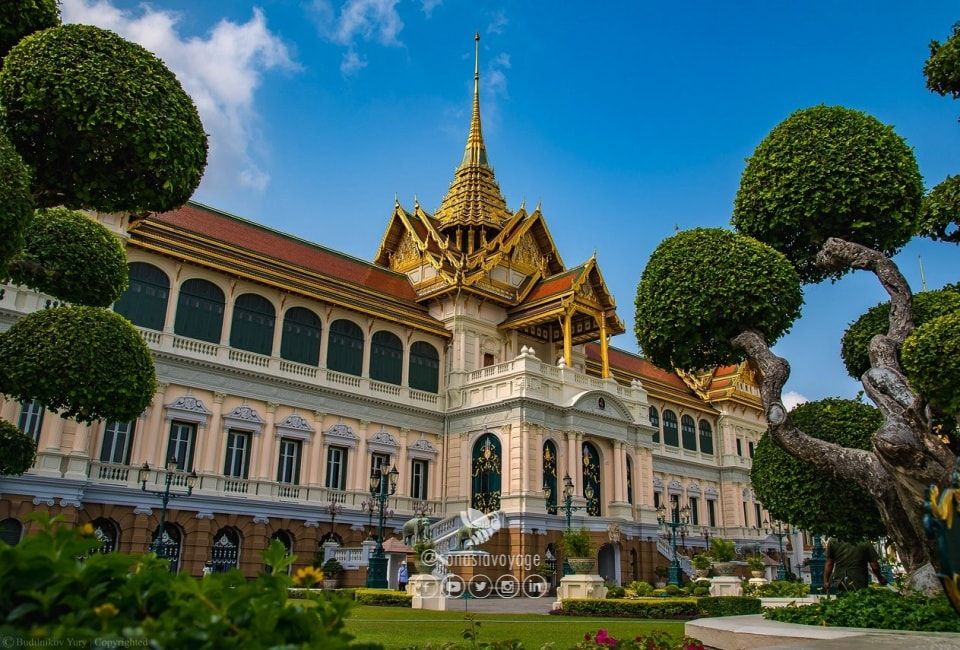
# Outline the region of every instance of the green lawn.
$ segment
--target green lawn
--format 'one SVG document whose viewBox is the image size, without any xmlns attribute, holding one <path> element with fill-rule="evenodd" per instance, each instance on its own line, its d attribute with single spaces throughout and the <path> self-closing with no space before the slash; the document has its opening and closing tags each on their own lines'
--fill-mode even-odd
<svg viewBox="0 0 960 650">
<path fill-rule="evenodd" d="M 527 650 L 537 650 L 545 643 L 553 641 L 557 650 L 563 650 L 574 645 L 582 639 L 585 633 L 605 627 L 612 636 L 631 638 L 639 634 L 656 629 L 664 630 L 677 637 L 682 636 L 684 621 L 667 620 L 659 621 L 569 617 L 529 614 L 477 614 L 476 619 L 481 622 L 479 641 L 519 639 Z M 432 611 L 387 607 L 357 606 L 352 609 L 346 625 L 347 629 L 358 641 L 382 644 L 386 649 L 398 649 L 432 643 L 435 647 L 445 642 L 462 642 L 462 632 L 466 625 L 463 611 Z"/>
</svg>

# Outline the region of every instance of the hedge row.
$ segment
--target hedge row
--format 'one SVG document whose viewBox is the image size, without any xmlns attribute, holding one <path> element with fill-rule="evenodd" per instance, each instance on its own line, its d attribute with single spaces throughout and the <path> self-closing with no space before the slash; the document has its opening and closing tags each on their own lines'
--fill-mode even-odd
<svg viewBox="0 0 960 650">
<path fill-rule="evenodd" d="M 660 619 L 690 619 L 700 617 L 713 617 L 755 614 L 759 614 L 761 610 L 761 602 L 759 598 L 723 596 L 725 597 L 615 599 L 596 600 L 592 599 L 565 599 L 560 614 L 574 616 L 591 616 Z"/>
<path fill-rule="evenodd" d="M 364 605 L 411 607 L 412 601 L 412 596 L 406 593 L 394 590 L 384 589 L 372 589 L 360 588 L 355 590 L 355 599 L 357 603 Z"/>
</svg>

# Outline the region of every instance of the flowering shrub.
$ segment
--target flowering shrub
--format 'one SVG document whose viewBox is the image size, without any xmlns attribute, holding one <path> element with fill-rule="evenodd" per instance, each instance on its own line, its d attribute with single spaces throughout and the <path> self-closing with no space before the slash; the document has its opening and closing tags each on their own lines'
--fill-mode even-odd
<svg viewBox="0 0 960 650">
<path fill-rule="evenodd" d="M 644 635 L 629 639 L 617 639 L 610 635 L 606 629 L 601 628 L 594 634 L 585 634 L 583 641 L 575 647 L 579 650 L 704 650 L 704 645 L 698 640 L 684 636 L 681 640 L 665 632 L 656 630 Z"/>
</svg>

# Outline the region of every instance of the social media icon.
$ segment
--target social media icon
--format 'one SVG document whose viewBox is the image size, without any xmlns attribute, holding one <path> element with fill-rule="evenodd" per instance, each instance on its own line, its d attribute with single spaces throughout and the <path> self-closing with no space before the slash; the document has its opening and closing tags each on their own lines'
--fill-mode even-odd
<svg viewBox="0 0 960 650">
<path fill-rule="evenodd" d="M 496 583 L 496 589 L 500 596 L 506 598 L 512 598 L 517 596 L 521 590 L 521 586 L 518 580 L 513 575 L 504 575 L 499 578 Z"/>
<path fill-rule="evenodd" d="M 494 585 L 493 581 L 488 577 L 480 573 L 467 583 L 467 590 L 472 598 L 485 598 L 492 593 Z"/>
<path fill-rule="evenodd" d="M 523 581 L 522 590 L 525 596 L 529 598 L 541 598 L 547 595 L 549 591 L 549 584 L 544 577 L 537 575 L 533 575 L 528 577 Z"/>
<path fill-rule="evenodd" d="M 444 595 L 449 598 L 460 598 L 464 591 L 465 591 L 466 585 L 463 579 L 456 575 L 451 574 L 443 578 L 441 585 L 441 590 Z"/>
</svg>

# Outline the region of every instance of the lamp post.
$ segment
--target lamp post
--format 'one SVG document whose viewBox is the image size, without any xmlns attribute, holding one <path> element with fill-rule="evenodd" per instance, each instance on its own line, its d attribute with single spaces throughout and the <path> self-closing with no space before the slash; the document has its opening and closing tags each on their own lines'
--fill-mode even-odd
<svg viewBox="0 0 960 650">
<path fill-rule="evenodd" d="M 705 540 L 705 547 L 708 551 L 710 546 L 710 541 L 711 535 L 709 526 L 702 526 L 701 529 L 702 534 Z"/>
<path fill-rule="evenodd" d="M 326 507 L 327 512 L 330 514 L 331 527 L 330 532 L 330 540 L 335 539 L 335 519 L 343 510 L 343 506 L 332 499 Z"/>
<path fill-rule="evenodd" d="M 378 534 L 373 555 L 368 559 L 367 587 L 384 589 L 388 587 L 386 571 L 387 563 L 383 547 L 383 533 L 386 503 L 389 497 L 395 494 L 399 473 L 395 466 L 388 471 L 384 464 L 379 470 L 372 473 L 370 479 L 370 493 L 376 501 L 379 509 L 378 526 Z"/>
<path fill-rule="evenodd" d="M 670 537 L 672 552 L 672 558 L 668 573 L 668 583 L 679 587 L 681 583 L 681 569 L 679 560 L 677 554 L 677 534 L 678 530 L 685 530 L 690 518 L 690 507 L 685 505 L 681 508 L 671 508 L 671 516 L 669 520 L 667 519 L 665 506 L 662 504 L 657 510 L 657 516 L 658 524 L 668 532 Z"/>
<path fill-rule="evenodd" d="M 165 525 L 166 512 L 169 501 L 175 498 L 182 498 L 191 496 L 198 477 L 195 470 L 186 475 L 185 481 L 187 488 L 187 493 L 170 492 L 175 475 L 184 475 L 185 473 L 178 470 L 178 462 L 176 456 L 171 454 L 166 463 L 164 489 L 160 490 L 147 490 L 146 485 L 150 477 L 151 468 L 145 461 L 138 472 L 138 480 L 141 484 L 141 488 L 143 492 L 159 497 L 161 501 L 161 510 L 157 534 L 151 545 L 151 551 L 161 557 L 160 552 Z"/>
<path fill-rule="evenodd" d="M 787 537 L 792 533 L 788 524 L 784 529 L 782 521 L 776 520 L 776 528 L 770 527 L 770 522 L 765 519 L 764 522 L 765 532 L 769 535 L 775 535 L 778 539 L 780 559 L 780 564 L 777 569 L 777 580 L 786 580 L 788 571 L 784 554 L 783 541 L 784 537 Z"/>
<path fill-rule="evenodd" d="M 572 514 L 576 511 L 585 509 L 585 506 L 573 506 L 574 486 L 573 481 L 567 472 L 563 479 L 563 498 L 562 503 L 559 507 L 563 510 L 566 520 L 566 531 L 570 531 L 572 524 Z M 564 576 L 572 575 L 573 571 L 565 556 L 562 571 Z M 551 494 L 549 487 L 544 486 L 545 496 L 549 507 L 549 501 Z"/>
</svg>

